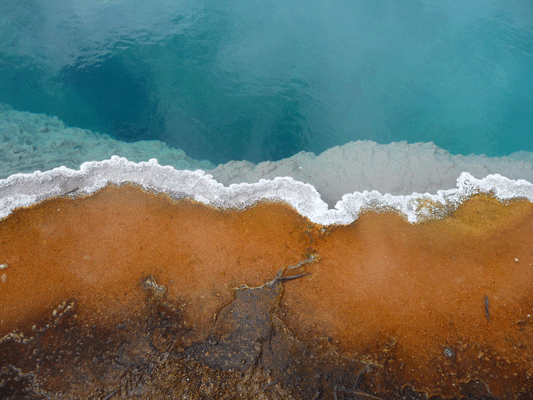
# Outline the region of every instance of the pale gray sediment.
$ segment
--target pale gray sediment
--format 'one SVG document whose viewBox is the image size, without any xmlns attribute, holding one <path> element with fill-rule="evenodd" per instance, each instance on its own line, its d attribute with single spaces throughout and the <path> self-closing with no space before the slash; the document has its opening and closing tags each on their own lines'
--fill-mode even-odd
<svg viewBox="0 0 533 400">
<path fill-rule="evenodd" d="M 516 198 L 533 200 L 533 184 L 523 180 L 512 180 L 497 174 L 478 179 L 465 172 L 457 179 L 457 189 L 439 190 L 436 194 L 384 195 L 376 191 L 367 191 L 345 194 L 333 209 L 329 208 L 312 185 L 297 181 L 290 177 L 277 177 L 271 180 L 263 179 L 256 183 L 244 183 L 225 186 L 203 171 L 177 170 L 170 166 L 160 166 L 154 158 L 148 162 L 135 163 L 114 155 L 110 160 L 86 162 L 77 170 L 61 167 L 45 172 L 37 171 L 31 174 L 15 174 L 0 181 L 0 218 L 7 217 L 15 208 L 30 206 L 51 197 L 85 195 L 93 193 L 110 184 L 119 185 L 131 183 L 152 191 L 169 194 L 174 199 L 189 198 L 208 205 L 226 209 L 245 208 L 259 201 L 278 201 L 287 203 L 302 215 L 319 225 L 348 224 L 357 219 L 361 211 L 367 209 L 394 209 L 401 213 L 411 222 L 429 218 L 440 218 L 440 208 L 455 207 L 465 199 L 476 193 L 491 193 L 501 200 Z"/>
<path fill-rule="evenodd" d="M 243 207 L 262 199 L 285 201 L 315 222 L 324 224 L 353 222 L 364 207 L 392 207 L 405 214 L 410 221 L 418 221 L 418 216 L 432 211 L 419 208 L 420 199 L 428 199 L 444 205 L 454 203 L 476 191 L 492 191 L 502 198 L 520 197 L 533 199 L 533 153 L 519 152 L 507 157 L 497 157 L 453 155 L 431 143 L 408 144 L 404 142 L 382 145 L 369 141 L 359 141 L 332 148 L 318 155 L 302 152 L 281 161 L 255 164 L 245 161 L 234 161 L 216 166 L 207 161 L 199 161 L 189 158 L 181 149 L 174 149 L 159 141 L 128 143 L 115 140 L 108 136 L 82 129 L 68 127 L 56 117 L 17 111 L 4 104 L 0 109 L 0 161 L 0 185 L 0 217 L 5 217 L 16 207 L 29 205 L 50 197 L 67 194 L 74 195 L 93 192 L 109 183 L 117 184 L 132 182 L 153 190 L 169 193 L 175 198 L 190 197 L 207 204 L 223 207 Z"/>
<path fill-rule="evenodd" d="M 373 191 L 395 195 L 409 195 L 415 192 L 436 194 L 440 190 L 456 188 L 457 180 L 463 171 L 479 179 L 491 174 L 498 174 L 511 179 L 522 179 L 533 182 L 533 153 L 525 152 L 518 152 L 506 157 L 489 157 L 482 155 L 453 155 L 431 143 L 415 143 L 399 142 L 383 145 L 370 141 L 358 141 L 331 148 L 318 155 L 307 152 L 301 152 L 289 158 L 275 162 L 264 162 L 256 165 L 246 161 L 234 161 L 220 165 L 209 171 L 217 181 L 226 184 L 248 182 L 257 182 L 261 179 L 271 179 L 278 176 L 290 176 L 296 180 L 312 184 L 331 208 L 347 193 Z"/>
</svg>

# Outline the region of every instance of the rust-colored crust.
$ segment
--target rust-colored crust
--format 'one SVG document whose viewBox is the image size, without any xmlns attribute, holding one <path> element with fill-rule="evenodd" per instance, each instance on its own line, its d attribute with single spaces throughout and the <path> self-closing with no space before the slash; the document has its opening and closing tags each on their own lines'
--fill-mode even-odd
<svg viewBox="0 0 533 400">
<path fill-rule="evenodd" d="M 235 287 L 259 287 L 274 279 L 279 271 L 316 255 L 316 260 L 284 274 L 309 274 L 283 282 L 283 293 L 273 304 L 270 317 L 282 324 L 271 332 L 286 332 L 290 340 L 305 347 L 294 360 L 301 360 L 304 352 L 326 357 L 368 365 L 353 389 L 382 398 L 398 398 L 404 390 L 448 397 L 462 396 L 475 385 L 477 395 L 516 398 L 533 394 L 533 203 L 520 200 L 504 204 L 485 194 L 470 198 L 444 219 L 410 224 L 398 214 L 367 211 L 349 226 L 320 226 L 310 222 L 285 204 L 264 202 L 245 210 L 217 210 L 189 200 L 172 201 L 167 195 L 156 195 L 128 185 L 106 188 L 90 196 L 76 199 L 56 198 L 14 212 L 0 223 L 0 328 L 0 350 L 27 344 L 38 332 L 49 332 L 53 323 L 70 304 L 75 304 L 73 331 L 89 340 L 92 330 L 106 337 L 116 334 L 117 326 L 133 320 L 127 333 L 154 329 L 153 308 L 145 302 L 147 286 L 158 289 L 180 321 L 170 335 L 179 335 L 179 345 L 172 342 L 177 354 L 221 335 L 219 314 L 235 301 Z M 0 374 L 30 381 L 40 374 L 35 367 L 4 358 Z M 268 362 L 253 372 L 249 382 L 262 382 L 275 388 L 280 398 L 299 395 L 270 377 Z M 209 366 L 209 361 L 202 355 L 189 362 Z M 236 379 L 230 372 L 213 375 Z M 157 363 L 159 372 L 171 367 Z M 43 334 L 44 341 L 61 345 Z M 153 277 L 153 285 L 146 282 L 147 277 Z"/>
<path fill-rule="evenodd" d="M 281 306 L 285 321 L 306 341 L 320 345 L 321 338 L 332 338 L 340 352 L 376 363 L 385 381 L 404 385 L 407 381 L 419 390 L 450 396 L 456 394 L 458 383 L 480 378 L 488 384 L 491 392 L 506 397 L 521 389 L 531 390 L 530 377 L 533 373 L 533 205 L 528 202 L 515 202 L 504 206 L 492 198 L 481 196 L 468 200 L 447 218 L 414 225 L 406 223 L 399 215 L 368 213 L 349 226 L 329 228 L 316 247 L 321 263 L 309 266 L 310 278 L 296 281 L 284 295 Z"/>
</svg>

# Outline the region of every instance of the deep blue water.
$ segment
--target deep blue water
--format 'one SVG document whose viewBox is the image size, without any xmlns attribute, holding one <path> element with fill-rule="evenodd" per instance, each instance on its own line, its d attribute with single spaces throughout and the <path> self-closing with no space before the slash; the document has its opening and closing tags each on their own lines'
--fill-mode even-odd
<svg viewBox="0 0 533 400">
<path fill-rule="evenodd" d="M 243 158 L 254 162 L 284 158 L 302 150 L 318 153 L 330 147 L 362 138 L 382 143 L 404 140 L 411 142 L 433 142 L 455 154 L 505 155 L 520 150 L 533 151 L 533 2 L 529 0 L 278 0 L 262 1 L 240 0 L 1 0 L 0 5 L 0 102 L 8 103 L 15 109 L 56 115 L 70 125 L 102 132 L 124 141 L 157 139 L 184 150 L 192 157 L 217 163 Z"/>
</svg>

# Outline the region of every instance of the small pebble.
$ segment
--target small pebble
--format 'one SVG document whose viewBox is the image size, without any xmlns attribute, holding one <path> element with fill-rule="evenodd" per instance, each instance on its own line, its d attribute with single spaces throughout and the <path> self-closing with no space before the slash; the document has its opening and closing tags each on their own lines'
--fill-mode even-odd
<svg viewBox="0 0 533 400">
<path fill-rule="evenodd" d="M 0 270 L 8 268 L 9 265 L 6 263 L 2 263 L 4 264 L 0 264 Z"/>
</svg>

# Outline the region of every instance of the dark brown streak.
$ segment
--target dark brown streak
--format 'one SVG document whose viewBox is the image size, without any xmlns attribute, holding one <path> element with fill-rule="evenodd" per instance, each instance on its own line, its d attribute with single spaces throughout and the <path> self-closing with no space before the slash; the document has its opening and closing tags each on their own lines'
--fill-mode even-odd
<svg viewBox="0 0 533 400">
<path fill-rule="evenodd" d="M 282 277 L 278 277 L 275 279 L 275 283 L 283 282 L 291 280 L 300 278 L 306 276 L 310 275 L 310 273 L 302 273 L 304 274 L 299 274 L 290 276 Z"/>
<path fill-rule="evenodd" d="M 485 310 L 486 314 L 487 322 L 490 322 L 489 302 L 488 296 L 485 296 L 484 299 Z"/>
</svg>

